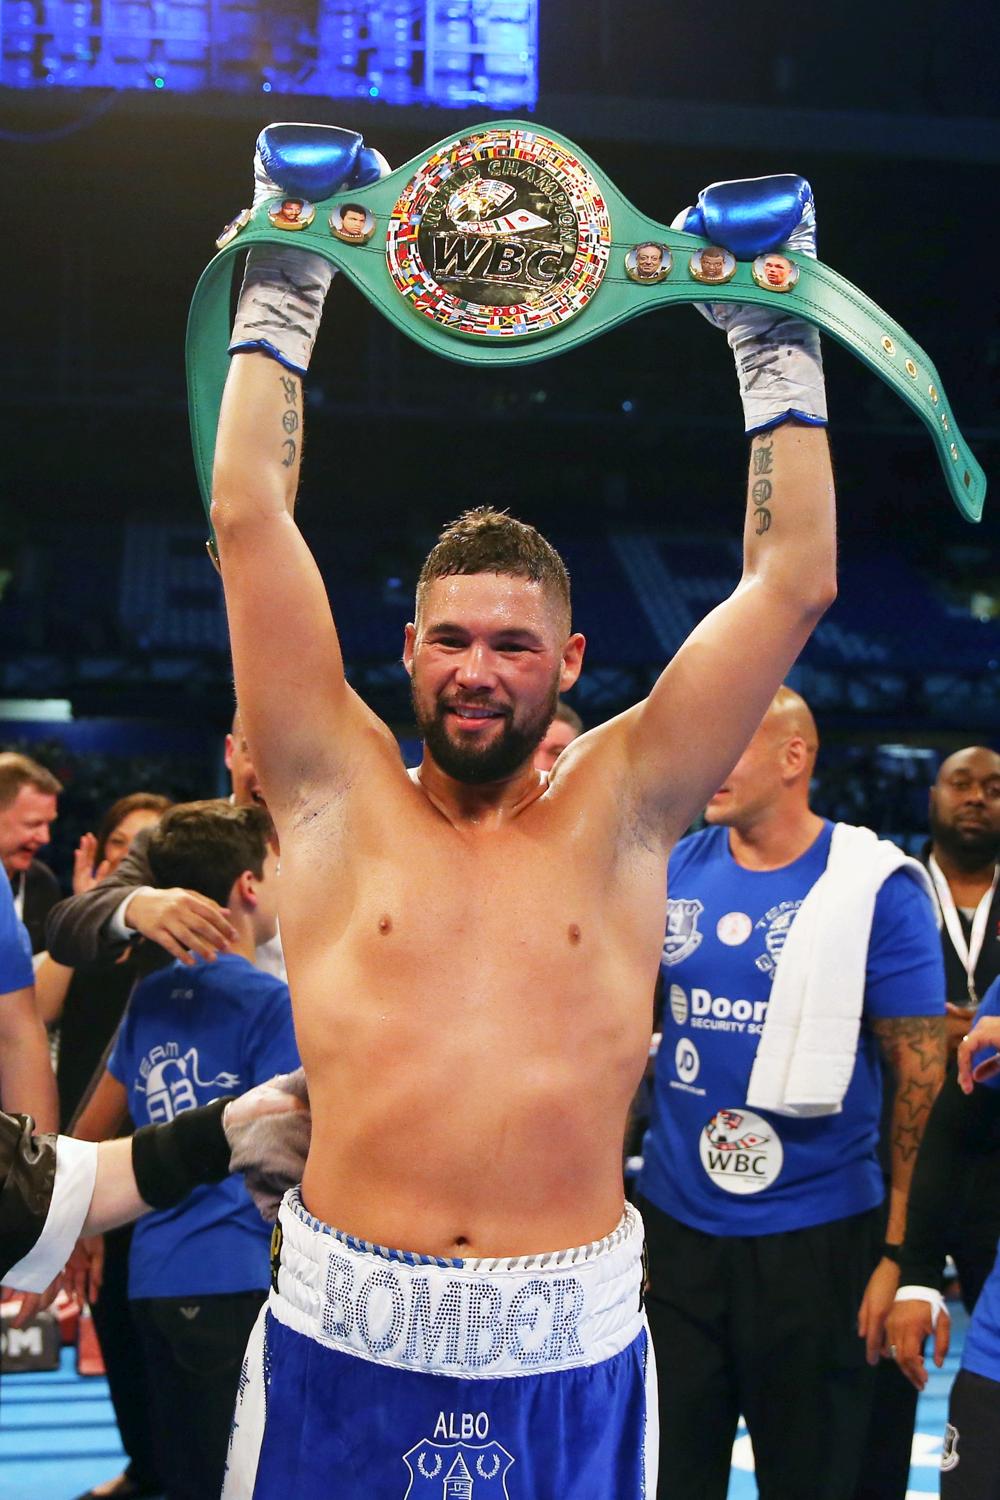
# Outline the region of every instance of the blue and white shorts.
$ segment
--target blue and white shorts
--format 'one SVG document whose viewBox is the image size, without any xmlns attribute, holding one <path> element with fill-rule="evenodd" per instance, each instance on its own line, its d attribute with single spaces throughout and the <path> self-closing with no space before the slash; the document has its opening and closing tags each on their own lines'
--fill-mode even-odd
<svg viewBox="0 0 1000 1500">
<path fill-rule="evenodd" d="M 639 1214 L 628 1204 L 618 1227 L 606 1239 L 574 1250 L 512 1259 L 446 1260 L 385 1249 L 336 1232 L 310 1216 L 293 1189 L 279 1210 L 277 1282 L 250 1338 L 235 1412 L 223 1500 L 528 1500 L 652 1500 L 656 1489 L 657 1418 L 654 1362 L 641 1300 L 643 1231 Z"/>
</svg>

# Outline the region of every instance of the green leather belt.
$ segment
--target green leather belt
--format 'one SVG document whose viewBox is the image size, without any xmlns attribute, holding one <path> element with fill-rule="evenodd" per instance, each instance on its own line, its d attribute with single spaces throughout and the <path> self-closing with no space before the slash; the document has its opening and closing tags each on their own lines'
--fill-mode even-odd
<svg viewBox="0 0 1000 1500">
<path fill-rule="evenodd" d="M 228 359 L 233 259 L 258 243 L 292 244 L 327 257 L 402 331 L 436 354 L 469 364 L 532 363 L 575 347 L 640 314 L 676 303 L 733 302 L 776 305 L 812 323 L 850 349 L 915 411 L 931 432 L 951 495 L 965 518 L 977 522 L 983 514 L 985 475 L 961 436 L 933 362 L 899 325 L 850 282 L 820 261 L 788 252 L 747 262 L 715 253 L 700 261 L 710 242 L 659 224 L 633 207 L 584 153 L 554 131 L 517 121 L 497 121 L 454 135 L 370 186 L 350 189 L 303 208 L 291 198 L 287 218 L 278 198 L 240 216 L 198 282 L 189 314 L 186 347 L 190 415 L 198 483 L 208 511 L 216 433 Z"/>
</svg>

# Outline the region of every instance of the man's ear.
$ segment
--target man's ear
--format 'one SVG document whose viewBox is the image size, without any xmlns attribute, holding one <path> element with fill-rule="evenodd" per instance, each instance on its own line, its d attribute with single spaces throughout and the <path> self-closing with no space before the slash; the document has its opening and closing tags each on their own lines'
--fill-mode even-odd
<svg viewBox="0 0 1000 1500">
<path fill-rule="evenodd" d="M 580 676 L 586 644 L 585 638 L 582 633 L 574 632 L 568 638 L 563 648 L 560 673 L 559 688 L 561 694 L 568 691 L 576 682 Z"/>
<path fill-rule="evenodd" d="M 412 677 L 414 651 L 416 636 L 416 626 L 412 622 L 406 624 L 404 631 L 404 645 L 402 659 L 405 670 Z"/>
<path fill-rule="evenodd" d="M 799 735 L 792 735 L 783 748 L 783 759 L 789 780 L 795 779 L 803 773 L 809 771 L 809 753 L 805 740 Z"/>
<path fill-rule="evenodd" d="M 232 770 L 234 750 L 234 743 L 232 733 L 227 733 L 225 738 L 224 761 L 225 766 L 228 770 Z"/>
<path fill-rule="evenodd" d="M 255 909 L 258 903 L 258 896 L 257 891 L 258 879 L 250 869 L 242 871 L 235 884 L 236 892 L 241 902 L 251 909 Z"/>
</svg>

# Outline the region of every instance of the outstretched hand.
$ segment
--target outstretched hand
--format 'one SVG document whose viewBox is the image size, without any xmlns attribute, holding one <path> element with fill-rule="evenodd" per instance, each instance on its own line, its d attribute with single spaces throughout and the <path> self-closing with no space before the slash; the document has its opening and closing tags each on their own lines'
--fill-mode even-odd
<svg viewBox="0 0 1000 1500">
<path fill-rule="evenodd" d="M 973 1058 L 986 1048 L 1000 1049 L 1000 1016 L 988 1016 L 979 1020 L 973 1028 L 963 1039 L 958 1050 L 958 1082 L 964 1093 L 971 1094 L 975 1084 L 985 1082 L 1000 1075 L 1000 1051 L 994 1051 L 991 1056 L 973 1066 Z"/>
<path fill-rule="evenodd" d="M 211 961 L 235 939 L 236 933 L 229 920 L 229 912 L 209 897 L 181 888 L 138 890 L 128 903 L 124 915 L 126 925 L 162 947 L 174 957 L 187 964 L 194 964 L 196 956 Z"/>
</svg>

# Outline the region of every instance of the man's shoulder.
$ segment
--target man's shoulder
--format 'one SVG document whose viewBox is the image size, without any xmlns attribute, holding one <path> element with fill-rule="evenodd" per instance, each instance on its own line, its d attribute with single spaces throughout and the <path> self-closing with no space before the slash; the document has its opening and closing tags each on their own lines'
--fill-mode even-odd
<svg viewBox="0 0 1000 1500">
<path fill-rule="evenodd" d="M 156 969 L 140 978 L 133 988 L 130 1000 L 130 1010 L 137 1005 L 148 1004 L 169 993 L 175 985 L 184 983 L 193 984 L 194 969 L 175 959 L 162 967 Z"/>
<path fill-rule="evenodd" d="M 197 963 L 191 971 L 199 988 L 225 997 L 238 1006 L 256 1010 L 263 1004 L 287 1001 L 289 996 L 288 985 L 283 979 L 262 969 L 241 954 L 220 954 L 214 961 Z"/>
<path fill-rule="evenodd" d="M 44 892 L 53 896 L 54 900 L 61 899 L 62 892 L 57 877 L 51 869 L 43 860 L 33 859 L 26 872 L 26 893 L 29 888 L 34 888 L 35 893 Z"/>
<path fill-rule="evenodd" d="M 669 857 L 668 877 L 671 881 L 695 868 L 703 869 L 722 857 L 725 849 L 726 829 L 720 826 L 707 826 L 695 832 L 689 834 L 677 842 Z"/>
</svg>

